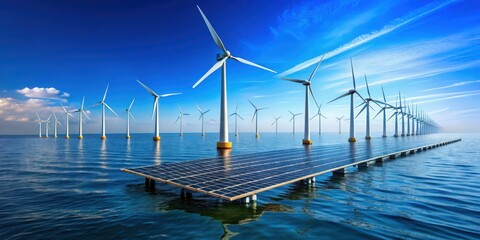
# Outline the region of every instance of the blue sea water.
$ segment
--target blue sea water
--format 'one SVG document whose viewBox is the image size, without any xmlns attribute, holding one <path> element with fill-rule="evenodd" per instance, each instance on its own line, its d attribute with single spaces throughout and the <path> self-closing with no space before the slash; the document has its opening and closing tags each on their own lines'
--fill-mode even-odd
<svg viewBox="0 0 480 240">
<path fill-rule="evenodd" d="M 41 138 L 30 136 L 0 136 L 0 239 L 229 239 L 390 239 L 394 238 L 415 239 L 480 239 L 480 134 L 438 134 L 410 137 L 429 142 L 462 138 L 460 142 L 390 161 L 364 169 L 356 169 L 343 176 L 327 174 L 318 177 L 315 189 L 299 184 L 291 184 L 259 194 L 259 202 L 248 206 L 223 201 L 196 193 L 192 199 L 181 199 L 177 188 L 158 183 L 155 192 L 146 192 L 143 178 L 119 171 L 125 168 L 217 156 L 215 145 L 217 134 L 209 134 L 205 137 L 192 133 L 181 137 L 176 134 L 162 134 L 161 142 L 153 142 L 151 134 L 133 134 L 129 141 L 119 134 L 112 134 L 103 142 L 98 135 L 85 135 L 85 139 Z M 265 133 L 257 140 L 252 133 L 242 133 L 236 138 L 231 136 L 234 143 L 232 154 L 237 154 L 300 147 L 302 135 Z M 321 136 L 312 134 L 314 145 L 346 143 L 347 135 L 328 133 Z M 380 141 L 380 137 L 371 141 Z"/>
</svg>

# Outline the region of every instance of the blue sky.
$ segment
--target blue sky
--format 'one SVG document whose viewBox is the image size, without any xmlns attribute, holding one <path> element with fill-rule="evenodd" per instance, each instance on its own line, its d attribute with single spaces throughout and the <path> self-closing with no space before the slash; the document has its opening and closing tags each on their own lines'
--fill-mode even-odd
<svg viewBox="0 0 480 240">
<path fill-rule="evenodd" d="M 324 131 L 338 131 L 335 117 L 348 116 L 348 99 L 343 99 L 330 104 L 324 104 L 352 87 L 349 58 L 353 59 L 358 89 L 362 95 L 366 95 L 363 73 L 368 76 L 372 98 L 381 98 L 381 88 L 383 84 L 389 103 L 394 103 L 399 90 L 409 101 L 414 101 L 447 131 L 480 131 L 477 121 L 480 116 L 480 26 L 480 3 L 476 1 L 205 1 L 24 1 L 0 2 L 0 134 L 36 134 L 35 111 L 45 118 L 54 110 L 64 122 L 60 102 L 71 110 L 78 108 L 84 95 L 88 106 L 100 101 L 107 83 L 111 83 L 106 101 L 121 117 L 107 113 L 107 132 L 125 132 L 125 111 L 132 99 L 137 98 L 131 111 L 139 122 L 132 124 L 132 132 L 153 132 L 151 116 L 153 98 L 134 80 L 140 80 L 159 93 L 182 92 L 182 95 L 160 99 L 161 132 L 176 132 L 180 126 L 173 124 L 178 115 L 177 104 L 186 112 L 193 115 L 184 117 L 185 132 L 200 132 L 199 114 L 195 107 L 196 102 L 203 110 L 212 109 L 206 116 L 206 132 L 218 132 L 219 117 L 220 72 L 214 73 L 195 89 L 191 87 L 215 62 L 215 55 L 219 50 L 213 41 L 196 7 L 200 6 L 216 30 L 228 50 L 235 56 L 241 57 L 277 71 L 277 75 L 233 61 L 227 63 L 229 113 L 233 112 L 238 103 L 238 113 L 246 119 L 238 124 L 241 132 L 253 132 L 255 126 L 250 122 L 254 110 L 248 102 L 247 98 L 259 106 L 270 108 L 260 112 L 260 132 L 274 131 L 273 121 L 275 116 L 283 116 L 279 121 L 279 131 L 291 131 L 290 115 L 287 110 L 304 113 L 304 89 L 301 85 L 281 80 L 280 77 L 308 78 L 316 62 L 322 54 L 326 56 L 312 82 L 317 100 L 323 104 L 323 113 L 328 119 L 323 121 Z M 87 109 L 92 121 L 86 121 L 84 127 L 86 133 L 100 133 L 100 107 Z M 357 120 L 357 134 L 364 132 L 365 117 L 363 113 Z M 381 117 L 372 122 L 373 132 L 381 131 Z M 72 118 L 71 134 L 78 133 L 78 118 Z M 303 129 L 303 122 L 297 118 L 297 131 Z M 317 132 L 317 122 L 313 121 L 312 129 Z M 312 103 L 310 112 L 317 112 Z M 232 117 L 229 131 L 233 131 Z"/>
</svg>

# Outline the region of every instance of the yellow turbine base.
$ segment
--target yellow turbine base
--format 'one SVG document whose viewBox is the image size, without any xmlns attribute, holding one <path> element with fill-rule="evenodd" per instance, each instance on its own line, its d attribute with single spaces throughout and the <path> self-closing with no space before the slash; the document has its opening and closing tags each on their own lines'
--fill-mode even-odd
<svg viewBox="0 0 480 240">
<path fill-rule="evenodd" d="M 106 139 L 106 136 L 101 136 L 101 139 Z"/>
<path fill-rule="evenodd" d="M 312 140 L 307 140 L 303 139 L 302 144 L 305 145 L 312 145 Z"/>
<path fill-rule="evenodd" d="M 260 134 L 256 134 L 256 138 L 259 138 L 260 136 Z"/>
<path fill-rule="evenodd" d="M 47 135 L 45 138 L 49 138 Z"/>
<path fill-rule="evenodd" d="M 67 136 L 64 137 L 67 139 L 71 138 L 67 135 Z"/>
<path fill-rule="evenodd" d="M 54 138 L 57 138 L 57 136 L 54 136 Z"/>
<path fill-rule="evenodd" d="M 231 149 L 232 147 L 232 142 L 217 142 L 217 149 Z"/>
<path fill-rule="evenodd" d="M 356 138 L 349 138 L 348 141 L 351 142 L 356 142 Z"/>
<path fill-rule="evenodd" d="M 129 139 L 132 137 L 129 135 L 127 135 L 126 138 Z"/>
<path fill-rule="evenodd" d="M 372 138 L 370 136 L 366 136 L 365 138 L 366 140 L 370 140 Z"/>
<path fill-rule="evenodd" d="M 83 139 L 83 136 L 79 135 L 81 136 L 78 136 L 78 139 Z"/>
<path fill-rule="evenodd" d="M 154 138 L 153 136 L 153 141 L 159 141 L 160 139 L 159 135 L 158 138 L 156 135 Z"/>
</svg>

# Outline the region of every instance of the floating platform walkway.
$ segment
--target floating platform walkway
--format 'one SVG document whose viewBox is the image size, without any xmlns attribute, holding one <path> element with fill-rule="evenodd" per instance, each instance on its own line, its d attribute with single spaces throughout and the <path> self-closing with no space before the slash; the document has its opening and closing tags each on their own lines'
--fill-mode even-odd
<svg viewBox="0 0 480 240">
<path fill-rule="evenodd" d="M 330 172 L 341 174 L 346 173 L 347 168 L 351 166 L 365 167 L 370 162 L 382 162 L 387 159 L 394 159 L 398 157 L 419 152 L 460 141 L 460 139 L 425 144 L 425 141 L 399 139 L 395 141 L 369 141 L 358 143 L 313 146 L 248 154 L 218 157 L 180 162 L 164 163 L 157 165 L 125 169 L 120 169 L 124 172 L 130 173 L 144 177 L 146 186 L 153 189 L 156 181 L 180 187 L 182 196 L 197 192 L 230 201 L 239 200 L 246 202 L 255 201 L 258 193 L 299 181 L 315 182 L 315 176 Z"/>
</svg>

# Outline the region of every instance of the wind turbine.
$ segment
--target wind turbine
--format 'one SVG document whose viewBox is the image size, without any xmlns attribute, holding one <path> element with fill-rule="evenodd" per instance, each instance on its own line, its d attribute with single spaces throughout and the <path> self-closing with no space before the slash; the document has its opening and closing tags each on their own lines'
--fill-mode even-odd
<svg viewBox="0 0 480 240">
<path fill-rule="evenodd" d="M 52 115 L 51 113 L 47 119 L 43 121 L 45 124 L 45 138 L 48 138 L 49 137 L 49 133 L 48 135 L 49 132 L 48 129 L 49 131 L 49 125 L 50 121 L 49 121 Z"/>
<path fill-rule="evenodd" d="M 118 117 L 118 115 L 105 101 L 109 86 L 109 84 L 108 83 L 103 97 L 102 100 L 95 105 L 93 106 L 101 105 L 102 107 L 102 126 L 101 139 L 106 139 L 106 134 L 105 127 L 106 129 L 105 116 L 105 107 L 106 107 L 113 113 Z"/>
<path fill-rule="evenodd" d="M 132 117 L 132 118 L 136 123 L 136 120 L 132 114 L 131 114 L 130 110 L 132 107 L 135 100 L 135 98 L 134 98 L 129 106 L 126 110 L 127 120 L 126 137 L 128 139 L 130 139 L 131 138 L 130 133 L 130 117 Z"/>
<path fill-rule="evenodd" d="M 336 117 L 337 121 L 338 119 L 339 125 L 339 134 L 341 134 L 341 121 L 344 116 L 340 117 L 341 118 Z"/>
<path fill-rule="evenodd" d="M 374 119 L 381 113 L 383 112 L 383 132 L 382 137 L 387 137 L 386 132 L 386 120 L 387 122 L 386 113 L 386 109 L 394 109 L 394 107 L 387 103 L 383 87 L 382 85 L 382 92 L 384 101 L 383 103 L 384 105 L 379 112 L 375 115 Z"/>
<path fill-rule="evenodd" d="M 82 101 L 81 108 L 78 109 L 73 112 L 79 112 L 79 135 L 78 137 L 79 139 L 83 139 L 83 115 L 89 119 L 90 121 L 90 119 L 84 110 L 84 101 L 85 97 L 83 97 Z"/>
<path fill-rule="evenodd" d="M 272 127 L 275 123 L 276 134 L 278 134 L 278 120 L 282 117 L 280 116 L 275 118 L 273 119 L 275 119 L 273 123 L 272 122 Z"/>
<path fill-rule="evenodd" d="M 318 107 L 318 111 L 316 115 L 315 115 L 311 118 L 309 119 L 311 120 L 318 116 L 319 118 L 319 135 L 321 135 L 321 119 L 322 117 L 326 119 L 328 119 L 321 113 L 321 109 L 322 105 L 321 103 Z"/>
<path fill-rule="evenodd" d="M 72 116 L 73 118 L 73 115 L 67 111 L 63 105 L 61 103 L 61 106 L 66 116 L 66 123 L 65 127 L 66 125 L 65 138 L 68 139 L 69 139 L 69 116 Z"/>
<path fill-rule="evenodd" d="M 406 103 L 406 100 L 404 96 L 404 104 L 406 109 L 406 113 L 405 114 L 407 118 L 407 127 L 406 136 L 410 136 L 410 120 L 411 116 L 410 109 Z"/>
<path fill-rule="evenodd" d="M 412 127 L 410 135 L 413 136 L 415 135 L 415 122 L 416 116 L 414 110 L 414 105 L 412 100 L 411 107 L 411 121 Z"/>
<path fill-rule="evenodd" d="M 37 117 L 37 121 L 36 119 L 35 122 L 38 122 L 39 126 L 39 138 L 42 138 L 42 122 L 43 122 L 39 116 L 38 113 L 35 113 Z"/>
<path fill-rule="evenodd" d="M 348 141 L 351 142 L 356 142 L 355 133 L 355 126 L 354 121 L 355 117 L 354 110 L 354 95 L 357 94 L 364 102 L 365 100 L 358 92 L 357 93 L 354 73 L 352 60 L 350 57 L 352 75 L 353 85 L 354 88 L 350 90 L 346 93 L 334 99 L 329 102 L 330 103 L 339 99 L 347 96 L 350 95 L 350 133 Z"/>
<path fill-rule="evenodd" d="M 255 124 L 256 134 L 257 139 L 260 135 L 259 136 L 258 125 L 258 111 L 263 110 L 269 108 L 267 107 L 262 108 L 258 108 L 249 100 L 248 100 L 255 109 L 255 111 L 252 118 L 252 123 L 255 118 L 256 122 L 256 126 Z"/>
<path fill-rule="evenodd" d="M 154 136 L 153 139 L 154 141 L 158 141 L 160 140 L 159 131 L 159 119 L 158 102 L 159 98 L 167 97 L 169 96 L 178 95 L 182 93 L 171 93 L 159 95 L 151 89 L 144 84 L 138 80 L 136 80 L 139 84 L 149 92 L 154 98 L 153 110 L 152 115 L 152 120 L 154 116 L 155 118 Z"/>
<path fill-rule="evenodd" d="M 58 123 L 61 127 L 61 124 L 58 120 L 56 116 L 55 112 L 52 112 L 54 117 L 54 138 L 57 138 L 57 125 Z"/>
<path fill-rule="evenodd" d="M 400 94 L 400 90 L 399 93 L 399 108 L 401 116 L 402 126 L 402 131 L 401 135 L 402 137 L 405 136 L 405 127 L 404 116 L 405 114 L 403 110 L 404 107 L 402 107 L 402 99 Z"/>
<path fill-rule="evenodd" d="M 358 106 L 356 107 L 359 107 L 363 105 L 363 107 L 360 111 L 355 118 L 357 118 L 366 108 L 366 134 L 365 139 L 370 141 L 371 137 L 370 112 L 370 108 L 374 109 L 370 106 L 370 102 L 372 102 L 376 104 L 380 107 L 379 103 L 384 103 L 377 100 L 372 99 L 369 89 L 368 82 L 366 75 L 366 73 L 364 76 L 368 95 L 368 99 L 367 97 L 364 102 L 363 102 Z"/>
<path fill-rule="evenodd" d="M 186 115 L 191 115 L 187 113 L 184 113 L 178 105 L 177 106 L 179 110 L 179 115 L 175 122 L 176 123 L 179 119 L 180 121 L 180 131 L 179 135 L 182 136 L 183 136 L 183 116 Z"/>
<path fill-rule="evenodd" d="M 236 111 L 228 116 L 233 116 L 234 114 L 235 118 L 235 136 L 238 136 L 237 119 L 238 121 L 237 117 L 238 117 L 243 120 L 244 120 L 237 112 L 238 107 L 238 103 L 235 109 L 235 110 Z"/>
<path fill-rule="evenodd" d="M 223 43 L 210 23 L 198 5 L 197 7 L 213 38 L 217 46 L 221 49 L 222 53 L 217 55 L 216 60 L 218 61 L 191 87 L 194 88 L 213 72 L 222 67 L 221 82 L 221 88 L 220 111 L 220 133 L 219 140 L 217 143 L 217 149 L 228 149 L 232 148 L 232 144 L 229 140 L 228 135 L 228 115 L 227 104 L 226 67 L 226 63 L 227 59 L 232 59 L 244 64 L 252 66 L 275 73 L 277 72 L 259 65 L 249 61 L 242 58 L 232 56 L 228 50 L 224 47 Z"/>
<path fill-rule="evenodd" d="M 301 115 L 301 113 L 293 114 L 295 113 L 292 113 L 289 109 L 289 113 L 293 116 L 292 117 L 290 120 L 291 123 L 293 119 L 293 134 L 295 134 L 295 117 L 299 115 Z M 307 144 L 306 142 L 305 144 Z"/>
<path fill-rule="evenodd" d="M 199 119 L 201 119 L 201 127 L 202 131 L 200 132 L 202 132 L 202 136 L 205 136 L 204 127 L 204 115 L 210 111 L 210 109 L 205 111 L 202 111 L 198 105 L 196 105 L 197 108 L 200 113 L 200 115 Z M 236 112 L 235 113 L 236 115 Z M 237 135 L 237 132 L 236 133 Z"/>
<path fill-rule="evenodd" d="M 396 99 L 395 105 L 396 106 L 391 108 L 395 110 L 395 111 L 388 120 L 390 120 L 394 115 L 395 117 L 395 128 L 394 137 L 398 137 L 398 114 L 399 114 L 401 113 L 397 110 L 401 110 L 401 107 L 398 107 L 398 96 Z"/>
<path fill-rule="evenodd" d="M 319 106 L 315 98 L 313 91 L 311 87 L 311 81 L 322 61 L 325 55 L 324 53 L 322 57 L 320 60 L 317 64 L 313 71 L 308 79 L 309 80 L 297 79 L 283 78 L 283 80 L 299 83 L 305 86 L 305 108 L 304 135 L 304 139 L 302 140 L 302 144 L 307 145 L 311 145 L 312 143 L 310 136 L 309 112 L 309 91 L 312 96 L 313 100 L 314 100 L 317 107 L 319 107 Z M 295 133 L 295 126 L 293 129 L 294 135 Z M 295 122 L 294 119 L 296 117 L 293 117 L 293 122 Z"/>
</svg>

